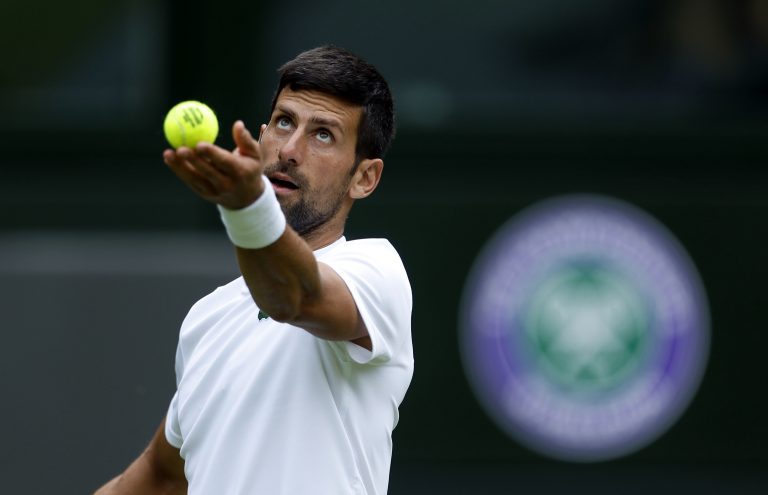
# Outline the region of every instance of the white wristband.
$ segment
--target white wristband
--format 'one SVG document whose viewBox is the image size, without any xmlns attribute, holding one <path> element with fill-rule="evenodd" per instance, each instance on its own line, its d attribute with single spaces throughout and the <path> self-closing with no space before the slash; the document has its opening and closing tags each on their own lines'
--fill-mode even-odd
<svg viewBox="0 0 768 495">
<path fill-rule="evenodd" d="M 278 202 L 271 183 L 263 174 L 264 190 L 261 196 L 252 204 L 239 210 L 231 210 L 219 205 L 218 207 L 222 221 L 226 229 L 228 236 L 233 244 L 241 248 L 254 249 L 262 248 L 271 244 L 281 237 L 286 227 L 286 220 Z"/>
</svg>

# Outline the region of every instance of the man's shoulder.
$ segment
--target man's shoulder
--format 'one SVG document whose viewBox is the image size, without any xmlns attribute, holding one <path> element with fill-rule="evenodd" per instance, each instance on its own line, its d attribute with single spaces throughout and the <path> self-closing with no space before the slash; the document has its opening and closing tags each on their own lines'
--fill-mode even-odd
<svg viewBox="0 0 768 495">
<path fill-rule="evenodd" d="M 397 254 L 397 251 L 390 241 L 385 238 L 362 238 L 358 239 L 346 240 L 335 245 L 333 250 L 329 250 L 329 254 L 336 252 L 364 252 L 378 251 L 389 252 Z"/>
<path fill-rule="evenodd" d="M 359 239 L 348 240 L 345 244 L 352 249 L 381 249 L 390 250 L 396 252 L 396 250 L 389 240 L 385 238 L 363 238 Z"/>
<path fill-rule="evenodd" d="M 362 283 L 375 285 L 375 280 L 394 289 L 405 290 L 409 288 L 410 284 L 405 266 L 398 252 L 389 240 L 384 238 L 365 238 L 347 241 L 340 244 L 317 259 L 328 265 L 343 277 L 348 284 L 352 282 L 352 278 L 359 278 Z"/>
<path fill-rule="evenodd" d="M 331 262 L 335 260 L 356 260 L 361 261 L 368 260 L 371 262 L 379 264 L 392 263 L 399 265 L 403 264 L 398 252 L 389 240 L 384 238 L 360 238 L 362 239 L 347 240 L 334 245 L 332 248 L 318 256 L 318 261 Z"/>
</svg>

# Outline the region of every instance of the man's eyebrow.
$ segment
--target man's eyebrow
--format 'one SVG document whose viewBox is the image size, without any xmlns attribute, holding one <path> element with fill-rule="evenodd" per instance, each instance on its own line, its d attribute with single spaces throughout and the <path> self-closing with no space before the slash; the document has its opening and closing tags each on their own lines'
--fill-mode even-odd
<svg viewBox="0 0 768 495">
<path fill-rule="evenodd" d="M 333 127 L 339 129 L 339 131 L 343 131 L 342 125 L 336 119 L 332 119 L 320 116 L 313 116 L 311 120 L 312 123 L 327 127 Z"/>
<path fill-rule="evenodd" d="M 344 130 L 342 124 L 336 119 L 316 115 L 311 118 L 311 122 L 314 124 L 326 127 L 331 127 L 336 129 L 343 134 Z M 297 120 L 297 114 L 293 110 L 286 106 L 279 104 L 275 108 L 276 110 L 294 120 Z"/>
<path fill-rule="evenodd" d="M 275 108 L 278 112 L 282 113 L 295 120 L 296 116 L 295 112 L 293 112 L 290 108 L 278 104 Z"/>
</svg>

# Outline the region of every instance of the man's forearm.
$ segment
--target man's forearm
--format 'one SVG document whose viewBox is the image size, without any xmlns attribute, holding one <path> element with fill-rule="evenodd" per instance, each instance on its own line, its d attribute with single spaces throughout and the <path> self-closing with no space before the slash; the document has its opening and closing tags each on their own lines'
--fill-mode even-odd
<svg viewBox="0 0 768 495">
<path fill-rule="evenodd" d="M 125 472 L 110 481 L 96 491 L 93 495 L 187 495 L 187 481 L 162 476 L 153 469 L 147 459 L 146 451 L 128 467 Z"/>
<path fill-rule="evenodd" d="M 289 321 L 301 311 L 302 305 L 320 291 L 320 281 L 317 262 L 311 250 L 301 238 L 288 227 L 283 235 L 274 243 L 259 250 L 236 248 L 239 267 L 253 298 L 261 309 L 278 321 Z"/>
<path fill-rule="evenodd" d="M 118 476 L 110 481 L 95 492 L 94 491 L 94 495 L 109 495 L 119 493 L 115 491 L 116 484 L 120 481 L 121 477 L 122 476 Z"/>
</svg>

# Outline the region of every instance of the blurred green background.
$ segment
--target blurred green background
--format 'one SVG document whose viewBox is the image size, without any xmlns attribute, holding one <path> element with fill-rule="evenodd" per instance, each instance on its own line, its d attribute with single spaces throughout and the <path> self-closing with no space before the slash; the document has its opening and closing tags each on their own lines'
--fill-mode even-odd
<svg viewBox="0 0 768 495">
<path fill-rule="evenodd" d="M 577 489 L 600 493 L 764 493 L 768 486 L 768 425 L 765 393 L 767 241 L 768 2 L 753 0 L 412 1 L 380 0 L 274 3 L 235 1 L 72 0 L 68 2 L 4 0 L 0 8 L 0 280 L 3 344 L 0 351 L 1 422 L 5 448 L 0 450 L 0 475 L 7 493 L 88 493 L 124 467 L 142 450 L 164 413 L 173 390 L 173 359 L 178 326 L 192 302 L 237 273 L 214 207 L 195 198 L 162 164 L 162 117 L 176 101 L 202 99 L 217 111 L 223 131 L 217 143 L 230 147 L 229 124 L 239 118 L 254 128 L 267 120 L 277 66 L 308 47 L 335 42 L 374 63 L 391 83 L 398 112 L 398 131 L 379 191 L 353 209 L 346 237 L 385 236 L 398 248 L 410 275 L 414 296 L 413 334 L 417 368 L 396 429 L 390 493 L 565 493 Z M 700 391 L 682 418 L 660 440 L 625 458 L 597 464 L 567 464 L 536 455 L 506 436 L 481 410 L 468 386 L 459 360 L 457 319 L 462 289 L 472 262 L 493 231 L 522 208 L 554 195 L 587 192 L 617 197 L 643 209 L 665 224 L 685 246 L 703 277 L 712 312 L 712 353 Z"/>
</svg>

